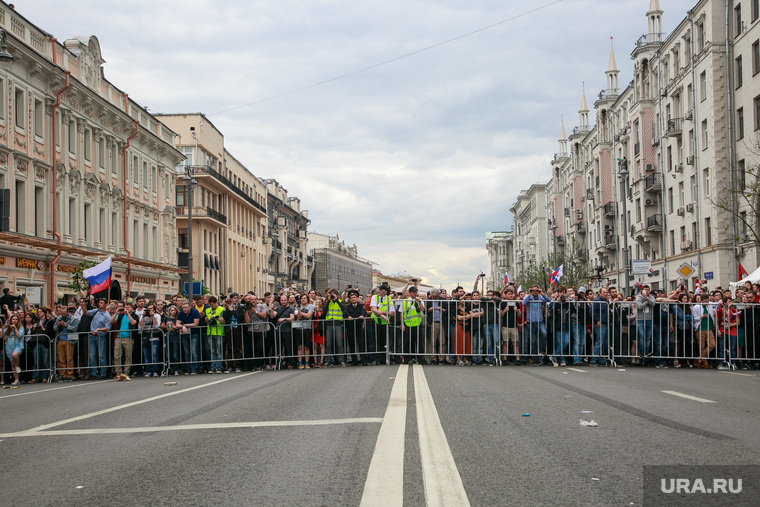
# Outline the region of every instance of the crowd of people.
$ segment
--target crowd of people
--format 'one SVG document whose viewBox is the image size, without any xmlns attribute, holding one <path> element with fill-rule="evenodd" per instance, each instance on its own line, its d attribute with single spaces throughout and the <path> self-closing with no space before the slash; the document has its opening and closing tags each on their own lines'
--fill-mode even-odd
<svg viewBox="0 0 760 507">
<path fill-rule="evenodd" d="M 749 283 L 735 291 L 698 289 L 692 292 L 682 285 L 669 293 L 643 286 L 627 297 L 610 285 L 594 290 L 557 285 L 545 291 L 534 285 L 526 291 L 509 283 L 501 290 L 478 291 L 479 275 L 470 293 L 458 286 L 450 293 L 443 288 L 421 293 L 414 278 L 396 292 L 385 283 L 365 295 L 349 286 L 301 293 L 286 288 L 276 294 L 195 295 L 189 300 L 177 295 L 168 300 L 148 301 L 143 295 L 127 301 L 94 300 L 86 296 L 55 308 L 30 306 L 6 289 L 0 299 L 0 319 L 5 351 L 0 383 L 9 375 L 13 386 L 26 383 L 102 379 L 123 375 L 163 376 L 231 373 L 247 370 L 299 369 L 395 363 L 455 364 L 459 366 L 509 364 L 521 365 L 584 366 L 623 364 L 660 367 L 734 368 L 757 369 L 760 328 L 760 286 Z"/>
</svg>

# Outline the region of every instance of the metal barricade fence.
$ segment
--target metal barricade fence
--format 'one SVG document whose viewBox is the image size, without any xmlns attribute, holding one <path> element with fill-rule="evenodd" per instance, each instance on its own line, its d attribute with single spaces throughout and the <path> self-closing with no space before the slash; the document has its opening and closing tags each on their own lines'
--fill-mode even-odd
<svg viewBox="0 0 760 507">
<path fill-rule="evenodd" d="M 738 312 L 737 339 L 736 367 L 743 369 L 754 369 L 758 367 L 758 361 L 760 361 L 760 304 L 756 303 L 732 303 L 729 308 L 733 312 Z"/>
<path fill-rule="evenodd" d="M 48 382 L 52 376 L 51 368 L 50 364 L 52 341 L 45 333 L 35 333 L 22 336 L 17 342 L 22 348 L 19 358 L 18 366 L 21 371 L 17 371 L 8 357 L 6 351 L 6 342 L 3 343 L 3 359 L 1 367 L 3 383 L 9 384 L 13 382 L 15 377 L 14 372 L 18 373 L 20 381 L 25 382 L 31 381 L 38 382 Z"/>
</svg>

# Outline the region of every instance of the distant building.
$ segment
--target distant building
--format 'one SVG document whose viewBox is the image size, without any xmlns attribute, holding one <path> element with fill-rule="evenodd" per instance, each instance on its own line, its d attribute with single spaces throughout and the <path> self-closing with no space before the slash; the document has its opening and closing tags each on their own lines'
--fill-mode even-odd
<svg viewBox="0 0 760 507">
<path fill-rule="evenodd" d="M 368 261 L 359 257 L 356 245 L 346 246 L 344 242 L 339 239 L 338 235 L 333 236 L 316 233 L 308 233 L 308 249 L 315 262 L 312 278 L 312 287 L 322 292 L 326 288 L 335 288 L 342 291 L 347 284 L 365 294 L 371 290 L 372 280 L 372 264 Z"/>
<path fill-rule="evenodd" d="M 390 275 L 384 275 L 379 271 L 373 269 L 372 276 L 372 288 L 375 289 L 382 284 L 386 284 L 391 287 L 392 290 L 401 291 L 406 285 L 410 277 L 421 280 L 423 277 Z M 421 282 L 414 285 L 423 293 L 426 293 L 435 287 L 431 285 L 422 283 Z"/>
<path fill-rule="evenodd" d="M 499 231 L 497 232 L 486 232 L 486 245 L 489 256 L 490 276 L 490 280 L 488 284 L 488 288 L 494 290 L 501 290 L 504 286 L 504 278 L 505 272 L 508 273 L 511 281 L 515 280 L 515 273 L 509 270 L 513 262 L 512 235 L 512 231 Z"/>
<path fill-rule="evenodd" d="M 267 192 L 267 210 L 268 238 L 270 245 L 267 267 L 268 278 L 267 283 L 267 291 L 277 292 L 284 287 L 307 290 L 311 279 L 314 263 L 309 253 L 307 245 L 307 228 L 310 223 L 307 210 L 301 210 L 301 200 L 296 197 L 289 197 L 286 189 L 273 179 L 262 180 L 266 186 Z"/>
</svg>

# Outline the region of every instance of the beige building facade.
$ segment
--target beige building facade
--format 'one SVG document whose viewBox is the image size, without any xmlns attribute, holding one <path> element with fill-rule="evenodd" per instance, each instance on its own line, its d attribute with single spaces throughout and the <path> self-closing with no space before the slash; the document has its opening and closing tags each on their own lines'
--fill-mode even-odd
<svg viewBox="0 0 760 507">
<path fill-rule="evenodd" d="M 267 247 L 264 241 L 267 231 L 267 190 L 263 183 L 225 148 L 223 135 L 203 114 L 162 114 L 157 117 L 177 134 L 176 147 L 186 159 L 176 166 L 176 189 L 179 266 L 187 270 L 191 243 L 192 247 L 193 280 L 201 282 L 213 294 L 243 293 L 252 290 L 258 294 L 265 292 L 267 279 L 266 269 Z M 188 229 L 192 213 L 192 232 Z"/>
<path fill-rule="evenodd" d="M 99 262 L 113 254 L 114 276 L 125 293 L 162 297 L 177 291 L 179 279 L 175 242 L 174 186 L 173 167 L 183 157 L 173 146 L 174 133 L 104 77 L 101 48 L 96 36 L 71 39 L 62 43 L 38 27 L 5 2 L 0 2 L 0 27 L 6 32 L 8 49 L 14 60 L 10 70 L 0 70 L 0 186 L 5 204 L 0 235 L 0 285 L 27 294 L 32 302 L 48 305 L 74 294 L 67 286 L 72 273 L 83 260 Z"/>
</svg>

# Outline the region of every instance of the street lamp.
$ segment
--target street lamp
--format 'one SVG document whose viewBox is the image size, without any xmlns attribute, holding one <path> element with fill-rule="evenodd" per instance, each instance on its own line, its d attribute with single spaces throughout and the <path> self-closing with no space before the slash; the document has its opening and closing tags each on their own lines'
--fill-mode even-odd
<svg viewBox="0 0 760 507">
<path fill-rule="evenodd" d="M 0 69 L 5 70 L 10 70 L 14 59 L 12 55 L 8 52 L 7 43 L 7 35 L 4 30 L 0 29 L 0 36 L 2 43 L 0 50 Z"/>
<path fill-rule="evenodd" d="M 549 225 L 553 235 L 553 249 L 554 257 L 553 261 L 555 266 L 554 269 L 556 269 L 557 259 L 557 242 L 556 231 L 558 228 L 557 224 L 556 217 L 552 223 L 552 219 L 548 219 Z"/>
<path fill-rule="evenodd" d="M 276 293 L 278 292 L 277 288 L 279 269 L 278 265 L 279 263 L 279 254 L 277 250 L 277 242 L 279 235 L 276 231 L 271 232 L 272 242 L 272 248 L 274 253 L 275 259 L 275 273 L 274 288 L 273 292 Z"/>
<path fill-rule="evenodd" d="M 194 201 L 194 188 L 198 183 L 196 179 L 192 177 L 192 166 L 185 166 L 185 174 L 182 179 L 183 183 L 188 190 L 188 242 L 188 252 L 189 292 L 188 299 L 192 302 L 193 292 L 194 271 L 193 262 L 193 246 L 192 237 L 193 231 L 192 216 L 192 212 Z"/>
<path fill-rule="evenodd" d="M 623 210 L 623 229 L 622 233 L 624 245 L 623 248 L 623 253 L 625 298 L 629 293 L 629 271 L 628 248 L 628 240 L 627 219 L 626 202 L 628 194 L 627 190 L 628 168 L 628 162 L 626 157 L 618 158 L 619 166 L 618 176 L 621 182 L 621 191 Z"/>
</svg>

